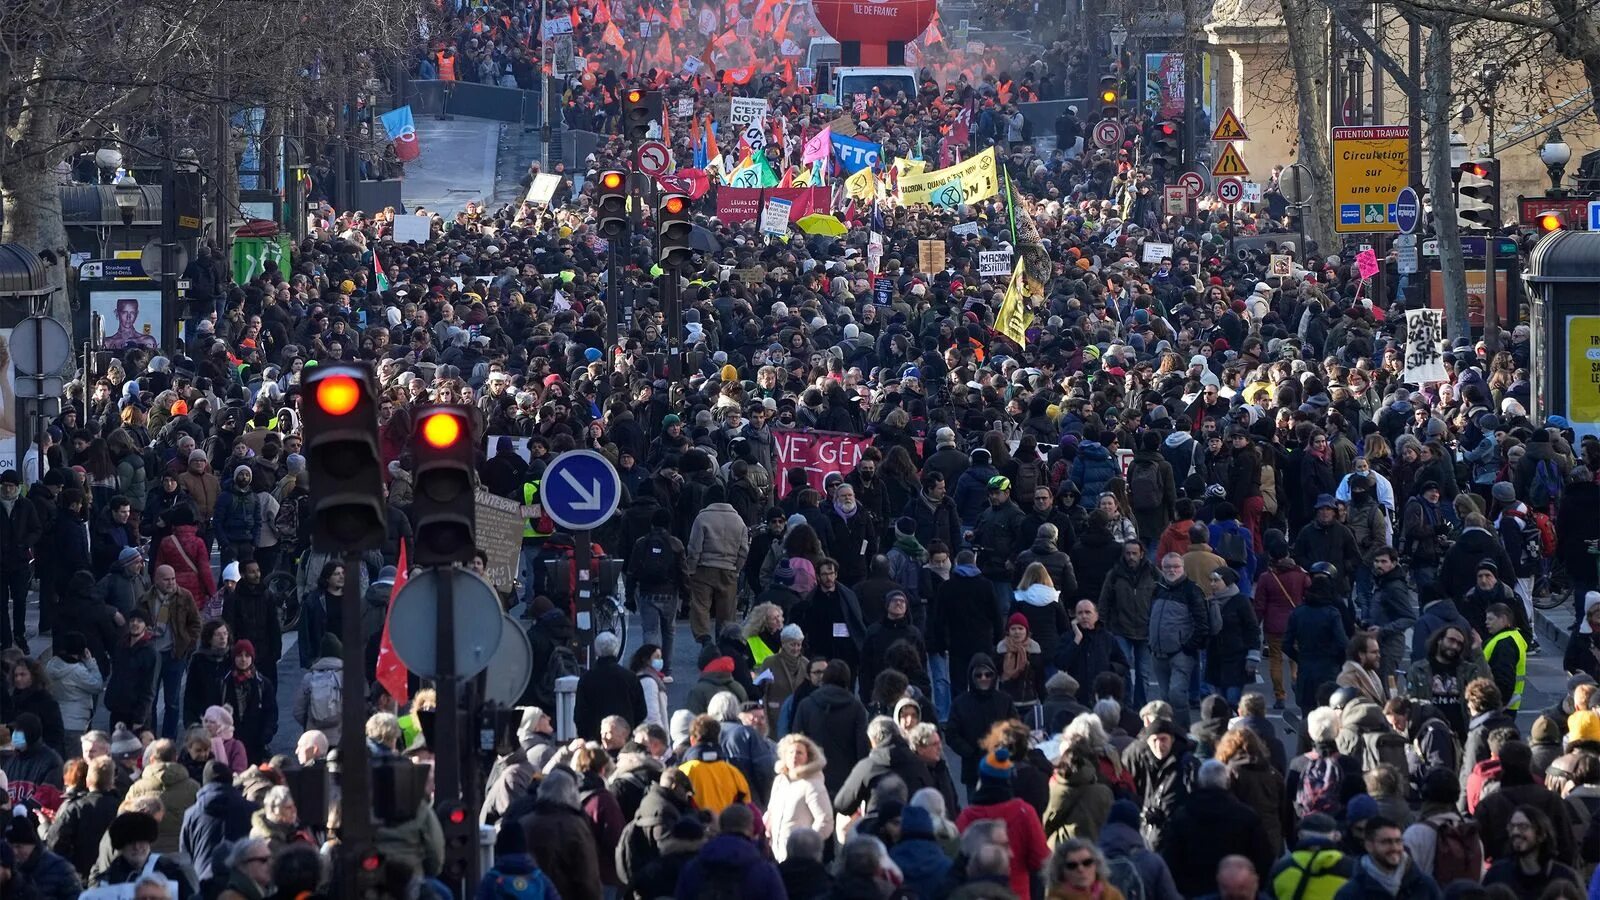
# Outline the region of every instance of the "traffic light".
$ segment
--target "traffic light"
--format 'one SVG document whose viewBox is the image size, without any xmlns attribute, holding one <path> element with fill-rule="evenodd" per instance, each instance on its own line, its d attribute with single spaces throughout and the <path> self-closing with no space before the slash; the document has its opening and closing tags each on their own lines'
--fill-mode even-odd
<svg viewBox="0 0 1600 900">
<path fill-rule="evenodd" d="M 1102 75 L 1099 81 L 1098 99 L 1100 106 L 1100 118 L 1117 120 L 1120 116 L 1120 101 L 1121 91 L 1119 75 L 1114 74 Z"/>
<path fill-rule="evenodd" d="M 1493 231 L 1500 227 L 1499 162 L 1494 159 L 1482 159 L 1459 164 L 1457 215 L 1459 227 L 1463 229 Z"/>
<path fill-rule="evenodd" d="M 664 107 L 664 98 L 662 92 L 645 90 L 637 87 L 629 87 L 623 91 L 623 115 L 624 135 L 634 147 L 651 137 L 651 127 L 654 123 L 658 128 L 662 118 Z"/>
<path fill-rule="evenodd" d="M 303 388 L 309 401 L 303 405 L 304 451 L 309 479 L 313 547 L 331 553 L 360 552 L 381 547 L 387 535 L 385 494 L 380 473 L 385 470 L 379 447 L 376 393 L 369 370 L 359 366 L 333 365 L 306 371 Z"/>
<path fill-rule="evenodd" d="M 1152 160 L 1171 168 L 1182 164 L 1182 138 L 1181 123 L 1173 120 L 1163 120 L 1156 125 L 1152 137 Z"/>
<path fill-rule="evenodd" d="M 375 846 L 365 846 L 354 851 L 350 858 L 354 861 L 358 888 L 357 896 L 362 899 L 385 897 L 384 856 Z"/>
<path fill-rule="evenodd" d="M 661 197 L 657 212 L 657 222 L 659 242 L 658 263 L 665 269 L 679 269 L 689 264 L 692 251 L 690 240 L 692 225 L 689 214 L 689 198 L 682 194 L 665 192 Z"/>
<path fill-rule="evenodd" d="M 463 805 L 457 801 L 447 801 L 440 804 L 436 811 L 445 839 L 444 856 L 441 878 L 448 884 L 458 884 L 466 877 L 469 857 L 474 853 L 478 830 L 476 820 L 468 815 Z"/>
<path fill-rule="evenodd" d="M 628 173 L 618 170 L 607 170 L 599 174 L 599 190 L 596 213 L 597 227 L 601 235 L 610 240 L 623 237 L 628 227 L 627 190 Z"/>
<path fill-rule="evenodd" d="M 1563 230 L 1567 227 L 1564 215 L 1557 211 L 1543 211 L 1536 216 L 1534 222 L 1536 230 L 1540 236 Z"/>
<path fill-rule="evenodd" d="M 411 513 L 414 533 L 415 563 L 426 566 L 470 562 L 474 551 L 475 495 L 474 471 L 476 442 L 471 411 L 463 406 L 430 405 L 418 409 L 412 455 L 415 461 L 414 498 Z"/>
</svg>

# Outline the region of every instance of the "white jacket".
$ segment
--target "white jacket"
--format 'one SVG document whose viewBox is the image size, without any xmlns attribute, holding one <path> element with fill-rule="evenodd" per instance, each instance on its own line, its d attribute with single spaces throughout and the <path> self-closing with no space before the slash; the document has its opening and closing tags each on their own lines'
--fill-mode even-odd
<svg viewBox="0 0 1600 900">
<path fill-rule="evenodd" d="M 667 692 L 661 679 L 649 673 L 640 675 L 638 679 L 645 698 L 646 714 L 644 721 L 638 724 L 655 724 L 664 729 L 668 728 L 671 709 Z"/>
<path fill-rule="evenodd" d="M 44 669 L 50 683 L 50 691 L 59 704 L 63 726 L 66 731 L 82 733 L 88 729 L 95 710 L 96 703 L 104 687 L 102 675 L 94 660 L 89 658 L 74 664 L 58 656 L 53 656 L 45 662 Z"/>
<path fill-rule="evenodd" d="M 803 827 L 813 828 L 826 843 L 834 829 L 834 813 L 822 773 L 826 761 L 813 743 L 813 760 L 792 773 L 787 771 L 782 760 L 775 765 L 776 772 L 764 820 L 775 860 L 781 864 L 786 855 L 788 837 L 795 829 Z"/>
</svg>

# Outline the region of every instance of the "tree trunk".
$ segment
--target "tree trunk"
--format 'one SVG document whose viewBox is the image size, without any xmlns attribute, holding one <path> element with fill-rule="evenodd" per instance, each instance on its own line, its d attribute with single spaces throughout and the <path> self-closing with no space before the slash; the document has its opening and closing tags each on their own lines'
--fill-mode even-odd
<svg viewBox="0 0 1600 900">
<path fill-rule="evenodd" d="M 1596 18 L 1592 8 L 1575 0 L 1551 0 L 1551 9 L 1562 24 L 1561 28 L 1552 30 L 1552 36 L 1556 43 L 1556 47 L 1562 54 L 1579 62 L 1583 69 L 1586 80 L 1591 89 L 1591 111 L 1596 120 L 1600 122 L 1600 22 Z"/>
<path fill-rule="evenodd" d="M 1426 135 L 1429 146 L 1429 188 L 1432 196 L 1446 314 L 1446 331 L 1451 340 L 1470 336 L 1466 292 L 1464 256 L 1461 250 L 1453 188 L 1450 134 L 1452 61 L 1448 20 L 1433 19 L 1424 43 L 1424 67 L 1426 84 L 1423 93 Z"/>
<path fill-rule="evenodd" d="M 0 230 L 0 241 L 20 244 L 35 252 L 52 251 L 58 263 L 47 267 L 51 287 L 56 289 L 49 299 L 48 314 L 66 326 L 70 339 L 72 331 L 71 301 L 66 292 L 66 272 L 70 255 L 52 154 L 45 150 L 54 132 L 55 115 L 51 110 L 48 82 L 36 80 L 24 93 L 21 102 L 23 108 L 5 146 L 0 149 L 0 205 L 3 209 L 3 226 Z M 44 70 L 42 59 L 35 67 L 35 72 Z M 0 140 L 7 140 L 7 135 L 0 133 Z"/>
<path fill-rule="evenodd" d="M 1286 34 L 1295 77 L 1298 112 L 1298 161 L 1308 168 L 1313 186 L 1307 207 L 1302 212 L 1303 227 L 1309 240 L 1314 241 L 1323 255 L 1338 251 L 1338 241 L 1333 225 L 1328 137 L 1328 16 L 1325 8 L 1313 0 L 1281 0 Z"/>
</svg>

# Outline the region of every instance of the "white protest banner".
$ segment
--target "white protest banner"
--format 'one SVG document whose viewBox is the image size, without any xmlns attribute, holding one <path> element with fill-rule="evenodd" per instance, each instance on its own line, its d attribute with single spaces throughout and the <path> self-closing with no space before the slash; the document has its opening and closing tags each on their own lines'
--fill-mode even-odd
<svg viewBox="0 0 1600 900">
<path fill-rule="evenodd" d="M 535 176 L 525 198 L 525 202 L 549 205 L 560 183 L 561 176 L 548 173 L 542 173 Z"/>
<path fill-rule="evenodd" d="M 761 233 L 780 237 L 787 234 L 792 203 L 789 199 L 773 198 L 768 200 L 761 217 Z"/>
<path fill-rule="evenodd" d="M 431 217 L 410 216 L 398 216 L 394 219 L 393 228 L 393 241 L 401 244 L 409 242 L 425 243 L 429 239 L 431 230 Z"/>
<path fill-rule="evenodd" d="M 704 63 L 699 57 L 693 56 L 689 56 L 684 61 L 682 71 L 690 75 L 698 74 L 704 67 Z"/>
<path fill-rule="evenodd" d="M 884 240 L 883 235 L 877 232 L 869 232 L 869 240 L 867 254 L 870 270 L 874 273 L 878 273 L 884 249 Z"/>
<path fill-rule="evenodd" d="M 543 33 L 545 38 L 552 38 L 558 35 L 571 34 L 574 30 L 570 16 L 561 15 L 545 19 L 543 26 Z"/>
<path fill-rule="evenodd" d="M 1158 263 L 1163 259 L 1170 259 L 1173 254 L 1173 243 L 1148 241 L 1143 244 L 1141 263 Z"/>
<path fill-rule="evenodd" d="M 977 222 L 964 222 L 953 227 L 952 232 L 957 234 L 976 237 L 980 235 L 981 231 Z"/>
<path fill-rule="evenodd" d="M 1009 250 L 1001 250 L 997 251 L 979 251 L 979 276 L 984 277 L 1005 277 L 1011 273 L 1013 253 Z"/>
<path fill-rule="evenodd" d="M 1243 183 L 1243 202 L 1252 204 L 1262 202 L 1262 185 L 1257 182 L 1247 181 Z"/>
<path fill-rule="evenodd" d="M 1419 384 L 1445 381 L 1447 377 L 1439 347 L 1444 331 L 1443 320 L 1445 311 L 1432 309 L 1420 309 L 1406 311 L 1406 330 L 1404 363 L 1406 381 Z"/>
<path fill-rule="evenodd" d="M 767 101 L 763 98 L 733 97 L 731 101 L 729 119 L 732 126 L 737 130 L 742 130 L 751 123 L 764 121 L 767 115 L 768 109 Z"/>
</svg>

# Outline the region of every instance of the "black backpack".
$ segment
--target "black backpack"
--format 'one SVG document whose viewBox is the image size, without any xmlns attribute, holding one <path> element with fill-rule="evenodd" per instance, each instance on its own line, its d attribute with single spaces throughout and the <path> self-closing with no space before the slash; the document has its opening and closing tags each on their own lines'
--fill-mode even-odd
<svg viewBox="0 0 1600 900">
<path fill-rule="evenodd" d="M 633 582 L 641 587 L 677 583 L 678 555 L 674 550 L 668 537 L 660 534 L 651 534 L 642 539 L 634 550 L 630 560 L 633 564 Z"/>
</svg>

